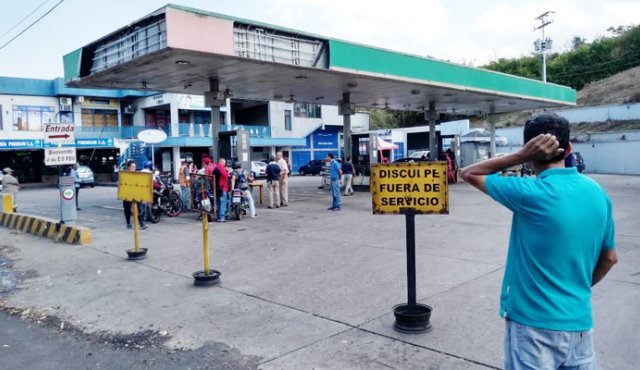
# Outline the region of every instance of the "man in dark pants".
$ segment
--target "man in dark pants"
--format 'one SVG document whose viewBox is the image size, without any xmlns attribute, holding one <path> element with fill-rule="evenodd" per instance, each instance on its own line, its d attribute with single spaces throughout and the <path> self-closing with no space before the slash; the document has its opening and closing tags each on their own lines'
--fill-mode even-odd
<svg viewBox="0 0 640 370">
<path fill-rule="evenodd" d="M 332 153 L 328 153 L 327 157 L 327 161 L 329 161 L 329 167 L 330 178 L 332 197 L 332 207 L 329 208 L 330 211 L 341 211 L 340 186 L 342 176 L 342 172 L 341 167 L 337 160 L 334 157 Z"/>
<path fill-rule="evenodd" d="M 483 161 L 462 169 L 463 179 L 512 211 L 513 215 L 509 247 L 502 288 L 500 313 L 505 319 L 505 369 L 596 369 L 591 303 L 591 287 L 603 278 L 617 261 L 611 202 L 605 190 L 590 178 L 578 174 L 576 168 L 565 168 L 564 160 L 571 152 L 568 120 L 553 114 L 542 114 L 526 122 L 524 132 L 524 147 L 516 153 Z M 530 161 L 537 178 L 507 177 L 499 176 L 500 169 L 522 164 Z"/>
</svg>

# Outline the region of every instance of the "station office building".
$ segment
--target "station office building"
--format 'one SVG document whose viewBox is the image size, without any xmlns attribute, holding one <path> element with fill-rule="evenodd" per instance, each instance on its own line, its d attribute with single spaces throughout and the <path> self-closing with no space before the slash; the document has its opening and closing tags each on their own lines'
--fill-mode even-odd
<svg viewBox="0 0 640 370">
<path fill-rule="evenodd" d="M 128 156 L 133 144 L 139 147 L 141 143 L 136 140 L 139 132 L 146 129 L 162 129 L 169 137 L 163 142 L 152 147 L 155 166 L 163 172 L 177 172 L 180 158 L 192 157 L 198 166 L 204 156 L 210 155 L 211 141 L 211 110 L 204 105 L 204 97 L 199 95 L 130 90 L 82 89 L 66 87 L 62 78 L 52 80 L 0 77 L 0 168 L 11 167 L 22 183 L 54 182 L 59 169 L 44 166 L 44 126 L 49 123 L 68 123 L 74 126 L 78 162 L 93 168 L 98 182 L 110 181 L 114 166 L 120 163 L 121 157 Z M 240 129 L 246 130 L 250 138 L 250 160 L 263 160 L 281 150 L 291 163 L 293 172 L 310 160 L 325 158 L 328 152 L 341 153 L 343 119 L 338 113 L 338 106 L 292 102 L 227 99 L 227 106 L 221 108 L 221 132 Z M 369 130 L 369 113 L 357 113 L 352 118 L 352 132 Z M 151 148 L 147 146 L 146 153 L 150 154 Z"/>
</svg>

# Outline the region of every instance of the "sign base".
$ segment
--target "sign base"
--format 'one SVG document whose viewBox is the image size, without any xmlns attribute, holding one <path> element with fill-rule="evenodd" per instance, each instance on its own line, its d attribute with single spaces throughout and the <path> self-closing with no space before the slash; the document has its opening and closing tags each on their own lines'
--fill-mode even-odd
<svg viewBox="0 0 640 370">
<path fill-rule="evenodd" d="M 407 334 L 413 334 L 426 333 L 431 331 L 432 327 L 430 323 L 430 318 L 432 310 L 430 306 L 419 303 L 412 307 L 406 304 L 400 304 L 393 307 L 394 314 L 396 320 L 393 327 L 396 331 Z"/>
<path fill-rule="evenodd" d="M 193 273 L 194 281 L 194 285 L 199 286 L 210 286 L 218 284 L 220 282 L 220 278 L 221 273 L 216 270 L 209 270 L 209 273 L 207 274 L 203 271 L 198 271 Z"/>
</svg>

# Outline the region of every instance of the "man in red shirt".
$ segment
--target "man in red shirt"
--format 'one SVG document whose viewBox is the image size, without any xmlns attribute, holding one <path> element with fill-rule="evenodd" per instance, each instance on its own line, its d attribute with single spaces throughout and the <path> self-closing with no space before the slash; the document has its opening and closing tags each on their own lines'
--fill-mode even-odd
<svg viewBox="0 0 640 370">
<path fill-rule="evenodd" d="M 229 177 L 229 173 L 226 168 L 226 161 L 224 158 L 220 158 L 212 171 L 213 176 L 214 175 L 217 182 L 216 198 L 218 217 L 218 222 L 226 222 L 227 206 L 227 197 L 229 185 L 228 181 Z"/>
</svg>

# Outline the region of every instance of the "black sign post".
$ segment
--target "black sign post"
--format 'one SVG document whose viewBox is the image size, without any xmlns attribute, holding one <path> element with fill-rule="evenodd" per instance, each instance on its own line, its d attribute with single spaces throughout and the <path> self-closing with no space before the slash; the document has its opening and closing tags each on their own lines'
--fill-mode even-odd
<svg viewBox="0 0 640 370">
<path fill-rule="evenodd" d="M 405 213 L 406 223 L 406 243 L 407 265 L 407 285 L 408 295 L 407 304 L 400 304 L 393 307 L 395 317 L 394 330 L 404 333 L 422 333 L 429 332 L 432 328 L 430 323 L 430 319 L 432 308 L 427 305 L 417 303 L 416 294 L 416 270 L 415 247 L 415 213 L 409 210 Z"/>
</svg>

